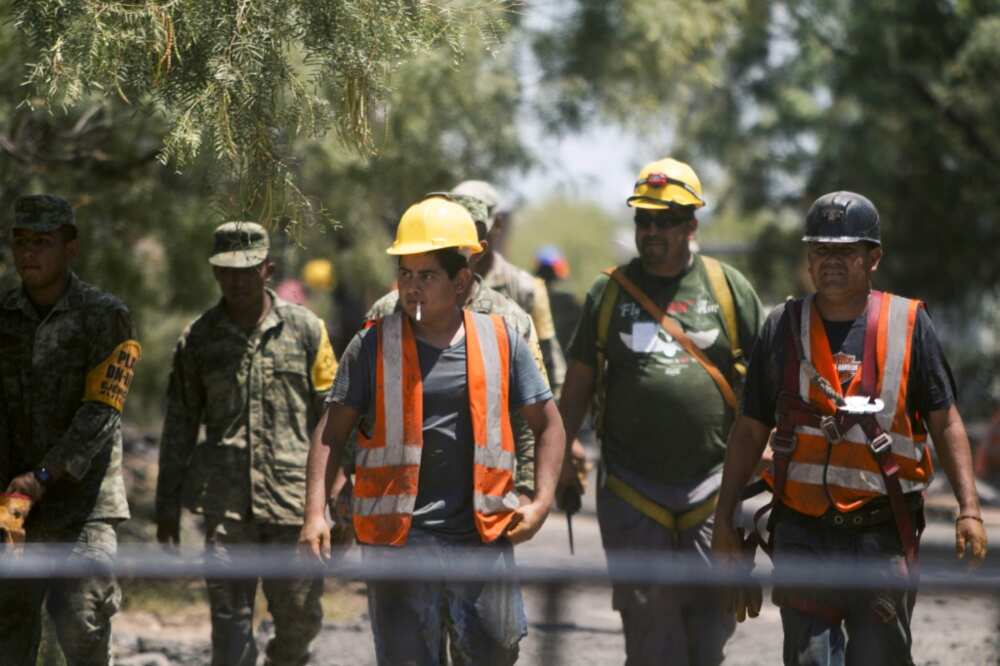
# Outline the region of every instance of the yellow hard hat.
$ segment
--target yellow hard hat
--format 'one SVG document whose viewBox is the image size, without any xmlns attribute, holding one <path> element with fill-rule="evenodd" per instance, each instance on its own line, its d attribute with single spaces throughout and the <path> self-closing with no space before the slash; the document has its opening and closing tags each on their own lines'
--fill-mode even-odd
<svg viewBox="0 0 1000 666">
<path fill-rule="evenodd" d="M 332 289 L 335 284 L 336 278 L 334 266 L 329 260 L 321 258 L 309 260 L 304 266 L 302 270 L 302 280 L 309 288 L 319 291 L 328 291 Z"/>
<path fill-rule="evenodd" d="M 482 251 L 473 219 L 465 207 L 442 196 L 429 196 L 408 208 L 401 218 L 393 244 L 386 252 L 391 255 L 401 255 L 416 254 L 448 248 L 457 248 L 475 254 Z"/>
<path fill-rule="evenodd" d="M 626 202 L 631 207 L 659 210 L 680 206 L 699 208 L 705 205 L 700 180 L 692 168 L 687 164 L 671 158 L 665 158 L 646 165 L 641 171 L 634 187 L 634 193 Z"/>
</svg>

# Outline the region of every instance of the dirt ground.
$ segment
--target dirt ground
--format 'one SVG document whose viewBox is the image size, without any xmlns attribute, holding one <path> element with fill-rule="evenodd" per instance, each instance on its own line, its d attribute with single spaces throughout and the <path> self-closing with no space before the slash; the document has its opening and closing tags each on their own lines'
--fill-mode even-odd
<svg viewBox="0 0 1000 666">
<path fill-rule="evenodd" d="M 610 590 L 604 587 L 579 585 L 566 588 L 558 614 L 548 618 L 544 590 L 527 586 L 524 591 L 530 627 L 528 636 L 522 643 L 520 664 L 569 665 L 623 664 L 624 647 L 619 616 L 611 609 Z M 917 664 L 975 666 L 1000 663 L 1000 602 L 993 596 L 966 594 L 920 594 L 913 620 L 914 656 Z M 116 617 L 114 640 L 118 666 L 166 666 L 170 664 L 209 664 L 209 627 L 207 605 L 196 592 L 199 583 L 192 583 L 193 600 L 182 605 L 173 604 L 156 610 L 127 610 Z M 362 584 L 332 585 L 324 599 L 327 620 L 314 646 L 314 663 L 332 666 L 373 666 L 372 636 L 366 618 Z M 781 627 L 778 609 L 766 601 L 760 617 L 740 625 L 727 647 L 726 665 L 761 666 L 781 663 Z M 567 556 L 565 519 L 554 513 L 534 541 L 518 547 L 519 560 L 537 563 Z M 589 504 L 574 520 L 577 558 L 603 558 L 593 504 Z M 949 548 L 953 537 L 946 510 L 937 509 L 924 537 L 924 547 Z M 258 639 L 262 647 L 273 630 L 262 611 Z M 1000 528 L 1000 517 L 988 512 L 991 531 Z"/>
</svg>

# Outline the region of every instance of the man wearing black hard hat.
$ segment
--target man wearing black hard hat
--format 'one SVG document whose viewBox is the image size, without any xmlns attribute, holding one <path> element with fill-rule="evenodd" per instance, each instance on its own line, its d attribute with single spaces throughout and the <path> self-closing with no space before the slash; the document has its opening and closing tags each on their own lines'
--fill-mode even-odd
<svg viewBox="0 0 1000 666">
<path fill-rule="evenodd" d="M 872 277 L 883 256 L 878 212 L 870 200 L 854 192 L 833 192 L 820 197 L 808 211 L 805 227 L 808 269 L 817 292 L 774 309 L 765 324 L 751 358 L 741 413 L 730 432 L 712 549 L 721 560 L 739 559 L 742 550 L 732 521 L 742 490 L 769 442 L 775 458 L 765 477 L 775 496 L 770 517 L 770 550 L 778 573 L 787 557 L 840 557 L 866 559 L 866 567 L 890 581 L 885 588 L 847 593 L 837 590 L 775 590 L 774 602 L 781 607 L 785 664 L 912 664 L 910 624 L 915 597 L 905 584 L 916 582 L 919 538 L 923 525 L 922 495 L 933 478 L 928 434 L 959 503 L 955 547 L 960 558 L 971 552 L 970 564 L 977 565 L 986 557 L 986 540 L 973 475 L 969 442 L 956 405 L 954 382 L 924 303 L 872 289 Z M 871 557 L 884 560 L 884 565 L 870 564 Z"/>
</svg>

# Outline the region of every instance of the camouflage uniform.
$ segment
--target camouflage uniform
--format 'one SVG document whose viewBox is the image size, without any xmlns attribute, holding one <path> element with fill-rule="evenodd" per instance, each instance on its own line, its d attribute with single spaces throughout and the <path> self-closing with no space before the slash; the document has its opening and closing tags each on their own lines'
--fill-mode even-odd
<svg viewBox="0 0 1000 666">
<path fill-rule="evenodd" d="M 177 523 L 182 506 L 205 516 L 208 557 L 227 563 L 230 546 L 242 544 L 295 544 L 304 519 L 305 467 L 310 440 L 337 367 L 324 323 L 306 308 L 283 301 L 270 289 L 271 310 L 253 332 L 244 331 L 229 318 L 221 301 L 183 331 L 175 351 L 160 453 L 160 467 L 157 491 L 157 521 Z M 275 636 L 267 646 L 268 664 L 302 664 L 309 660 L 309 646 L 322 626 L 322 579 L 263 580 L 263 588 L 275 626 Z M 257 661 L 252 622 L 257 580 L 207 580 L 212 616 L 213 665 L 240 666 Z M 197 444 L 199 428 L 204 423 L 206 440 Z"/>
<path fill-rule="evenodd" d="M 555 331 L 547 290 L 544 281 L 513 265 L 497 252 L 494 251 L 489 272 L 482 278 L 486 286 L 513 301 L 524 311 L 530 314 L 536 330 L 547 375 L 554 394 L 558 397 L 566 372 L 566 361 Z"/>
<path fill-rule="evenodd" d="M 544 378 L 546 374 L 534 325 L 530 316 L 513 301 L 483 284 L 481 279 L 477 275 L 473 291 L 466 303 L 466 307 L 471 311 L 486 314 L 497 314 L 503 317 L 511 330 L 519 334 L 528 341 L 538 367 Z M 534 436 L 524 419 L 517 413 L 511 413 L 511 419 L 515 437 L 516 457 L 515 484 L 519 493 L 534 495 Z M 373 304 L 365 317 L 369 320 L 379 319 L 398 310 L 398 291 L 394 290 L 386 294 Z M 346 451 L 343 460 L 353 460 L 353 451 Z"/>
<path fill-rule="evenodd" d="M 47 486 L 44 496 L 31 510 L 26 525 L 28 541 L 72 544 L 70 558 L 109 564 L 117 552 L 116 523 L 129 517 L 122 471 L 121 411 L 140 351 L 129 311 L 117 298 L 86 283 L 70 273 L 66 290 L 47 313 L 40 314 L 21 286 L 0 296 L 0 487 L 5 488 L 14 477 L 33 470 L 59 470 L 65 476 Z M 12 664 L 34 663 L 41 627 L 43 601 L 54 621 L 60 645 L 70 664 L 109 664 L 111 618 L 120 605 L 120 590 L 111 574 L 77 579 L 5 582 L 0 588 L 0 661 Z M 18 201 L 14 227 L 45 233 L 74 223 L 69 205 L 54 197 L 28 197 Z"/>
</svg>

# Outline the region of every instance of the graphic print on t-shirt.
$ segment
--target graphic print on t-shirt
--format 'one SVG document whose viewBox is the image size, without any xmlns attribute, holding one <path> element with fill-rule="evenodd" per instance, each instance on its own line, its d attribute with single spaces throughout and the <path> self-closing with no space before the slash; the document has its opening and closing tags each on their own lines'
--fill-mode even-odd
<svg viewBox="0 0 1000 666">
<path fill-rule="evenodd" d="M 682 368 L 690 364 L 692 359 L 687 354 L 678 356 L 678 352 L 682 351 L 682 347 L 657 322 L 641 322 L 637 321 L 632 323 L 632 333 L 619 332 L 620 339 L 633 353 L 642 354 L 656 354 L 662 357 L 658 360 L 665 365 L 665 373 L 669 375 L 678 375 Z M 704 331 L 688 331 L 687 334 L 697 347 L 704 350 L 711 346 L 717 339 L 721 330 L 717 328 Z"/>
</svg>

